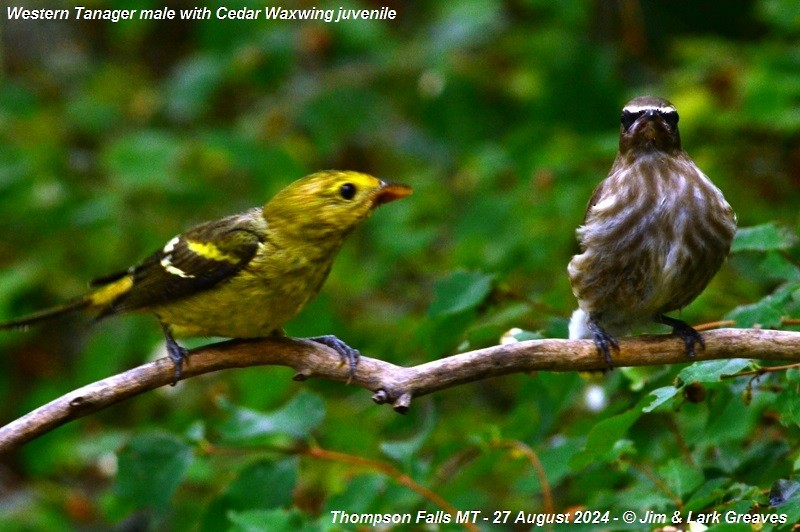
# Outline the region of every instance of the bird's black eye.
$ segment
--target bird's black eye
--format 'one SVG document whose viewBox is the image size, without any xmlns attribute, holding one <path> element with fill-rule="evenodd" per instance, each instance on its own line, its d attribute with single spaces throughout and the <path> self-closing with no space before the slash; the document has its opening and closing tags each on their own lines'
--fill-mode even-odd
<svg viewBox="0 0 800 532">
<path fill-rule="evenodd" d="M 677 127 L 678 122 L 679 118 L 678 112 L 673 110 L 661 114 L 662 117 L 669 126 L 673 128 Z"/>
<path fill-rule="evenodd" d="M 356 186 L 351 183 L 344 183 L 340 188 L 339 192 L 342 198 L 347 199 L 345 200 L 350 200 L 354 198 L 356 193 Z"/>
<path fill-rule="evenodd" d="M 642 117 L 643 111 L 639 111 L 633 112 L 634 111 L 623 110 L 621 117 L 621 123 L 626 132 L 641 115 Z"/>
</svg>

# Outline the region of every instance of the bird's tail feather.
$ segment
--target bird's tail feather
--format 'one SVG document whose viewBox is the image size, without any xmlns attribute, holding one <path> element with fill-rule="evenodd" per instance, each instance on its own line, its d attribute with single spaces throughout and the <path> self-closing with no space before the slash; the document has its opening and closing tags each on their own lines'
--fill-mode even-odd
<svg viewBox="0 0 800 532">
<path fill-rule="evenodd" d="M 24 317 L 4 322 L 0 322 L 0 330 L 4 330 L 25 329 L 32 325 L 34 325 L 84 309 L 92 305 L 92 301 L 88 298 L 83 298 L 77 299 L 60 306 L 54 307 L 37 312 Z"/>
<path fill-rule="evenodd" d="M 102 278 L 97 282 L 105 285 L 84 296 L 73 300 L 62 305 L 43 310 L 23 317 L 5 322 L 0 322 L 0 330 L 26 329 L 31 326 L 81 310 L 87 310 L 94 315 L 95 320 L 115 314 L 118 310 L 113 304 L 122 296 L 128 293 L 134 284 L 133 276 L 120 274 Z"/>
</svg>

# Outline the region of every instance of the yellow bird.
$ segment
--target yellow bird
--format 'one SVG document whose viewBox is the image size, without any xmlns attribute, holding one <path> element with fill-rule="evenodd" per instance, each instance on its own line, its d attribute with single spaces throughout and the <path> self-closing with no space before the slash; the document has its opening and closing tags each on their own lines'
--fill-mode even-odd
<svg viewBox="0 0 800 532">
<path fill-rule="evenodd" d="M 412 189 L 406 185 L 385 182 L 364 173 L 331 170 L 319 172 L 299 179 L 282 190 L 263 207 L 198 225 L 168 241 L 164 247 L 132 268 L 91 281 L 94 291 L 63 305 L 0 324 L 0 329 L 22 328 L 78 310 L 92 312 L 97 319 L 128 312 L 151 312 L 159 319 L 165 335 L 168 354 L 174 365 L 176 383 L 180 378 L 187 350 L 175 341 L 174 336 L 210 336 L 248 338 L 282 334 L 282 326 L 297 314 L 319 292 L 346 237 L 379 206 L 411 194 Z M 360 353 L 331 334 L 310 339 L 335 349 L 354 372 Z"/>
</svg>

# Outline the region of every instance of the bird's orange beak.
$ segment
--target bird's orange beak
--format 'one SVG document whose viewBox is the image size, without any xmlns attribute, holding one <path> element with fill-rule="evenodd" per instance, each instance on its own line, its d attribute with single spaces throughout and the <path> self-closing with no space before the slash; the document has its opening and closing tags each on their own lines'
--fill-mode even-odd
<svg viewBox="0 0 800 532">
<path fill-rule="evenodd" d="M 398 183 L 387 183 L 382 181 L 374 196 L 373 205 L 377 207 L 383 204 L 400 199 L 409 195 L 413 192 L 412 188 L 406 185 Z"/>
</svg>

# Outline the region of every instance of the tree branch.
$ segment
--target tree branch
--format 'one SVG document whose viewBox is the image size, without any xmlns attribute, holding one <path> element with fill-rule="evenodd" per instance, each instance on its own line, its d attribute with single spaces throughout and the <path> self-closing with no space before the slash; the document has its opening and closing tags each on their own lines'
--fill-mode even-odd
<svg viewBox="0 0 800 532">
<path fill-rule="evenodd" d="M 372 398 L 377 404 L 391 403 L 397 412 L 406 414 L 413 398 L 470 382 L 518 372 L 543 371 L 558 372 L 600 370 L 605 366 L 592 341 L 554 339 L 534 340 L 476 350 L 410 367 L 402 367 L 376 359 L 362 357 L 354 376 L 350 378 L 347 366 L 342 364 L 339 355 L 327 347 L 309 341 L 285 338 L 267 338 L 247 340 L 235 340 L 214 344 L 191 351 L 183 372 L 184 379 L 223 369 L 261 365 L 283 365 L 296 369 L 295 380 L 317 378 L 350 383 L 374 392 Z M 162 358 L 72 391 L 0 428 L 0 452 L 7 452 L 57 427 L 139 394 L 172 383 L 173 367 L 168 358 Z M 741 358 L 800 361 L 800 332 L 754 329 L 721 329 L 703 333 L 706 349 L 699 352 L 694 360 Z M 645 366 L 687 362 L 682 341 L 670 335 L 627 338 L 620 340 L 620 352 L 612 354 L 616 366 Z"/>
</svg>

